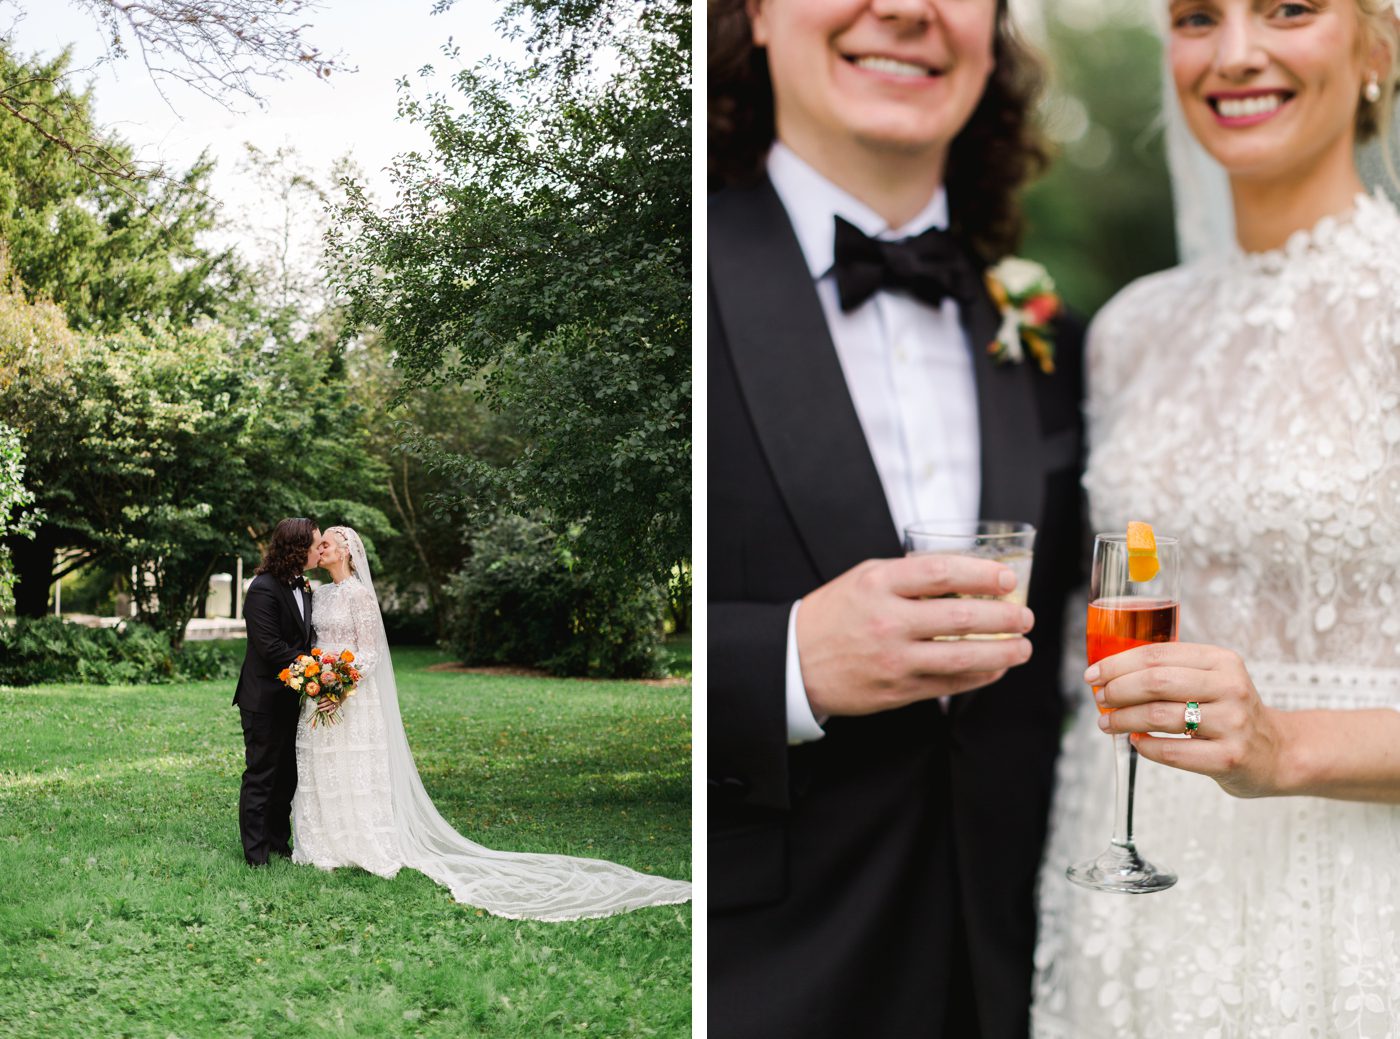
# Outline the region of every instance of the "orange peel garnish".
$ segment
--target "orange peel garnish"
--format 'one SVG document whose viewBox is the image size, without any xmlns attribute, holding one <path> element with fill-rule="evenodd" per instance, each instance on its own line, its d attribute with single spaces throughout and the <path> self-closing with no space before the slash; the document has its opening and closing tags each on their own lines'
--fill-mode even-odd
<svg viewBox="0 0 1400 1039">
<path fill-rule="evenodd" d="M 1139 583 L 1151 581 L 1159 572 L 1160 566 L 1155 538 L 1152 526 L 1146 522 L 1130 521 L 1127 528 L 1128 567 L 1130 580 Z"/>
</svg>

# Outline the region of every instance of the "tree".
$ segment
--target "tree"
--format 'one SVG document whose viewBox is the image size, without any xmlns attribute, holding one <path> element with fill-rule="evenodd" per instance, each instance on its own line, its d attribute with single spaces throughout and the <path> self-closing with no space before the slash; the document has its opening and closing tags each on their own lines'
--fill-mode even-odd
<svg viewBox="0 0 1400 1039">
<path fill-rule="evenodd" d="M 162 323 L 188 324 L 205 317 L 217 316 L 248 280 L 232 249 L 211 249 L 201 244 L 201 237 L 215 226 L 215 206 L 205 189 L 213 165 L 203 160 L 178 177 L 132 183 L 119 192 L 30 124 L 0 117 L 0 240 L 8 244 L 10 263 L 32 298 L 59 302 L 73 329 L 109 329 L 132 323 L 148 329 Z M 90 96 L 73 94 L 62 83 L 70 58 L 65 54 L 47 62 L 21 62 L 0 45 L 0 82 L 24 83 L 13 87 L 36 105 L 58 107 L 65 130 L 97 140 L 114 159 L 125 161 L 130 153 L 125 143 L 93 124 Z"/>
<path fill-rule="evenodd" d="M 68 326 L 61 308 L 47 302 L 31 303 L 7 266 L 6 254 L 0 247 L 0 408 L 17 435 L 27 456 L 27 483 L 32 490 L 42 479 L 50 451 L 58 471 L 79 476 L 61 462 L 78 442 L 68 423 L 76 399 L 67 389 L 82 343 Z M 59 531 L 52 523 L 41 523 L 23 535 L 13 530 L 4 533 L 4 550 L 15 575 L 14 608 L 22 616 L 39 616 L 45 612 L 56 553 L 61 546 Z M 47 449 L 37 458 L 29 435 L 36 423 L 47 420 L 53 423 Z"/>
<path fill-rule="evenodd" d="M 296 147 L 283 145 L 270 152 L 245 143 L 245 156 L 239 167 L 240 175 L 255 184 L 265 204 L 241 215 L 242 228 L 256 258 L 250 276 L 255 311 L 249 316 L 271 324 L 263 330 L 281 340 L 304 339 L 312 334 L 330 346 L 340 339 L 343 326 L 339 305 L 329 281 L 323 250 L 331 200 L 317 172 L 306 164 Z M 330 184 L 358 175 L 358 169 L 347 155 L 330 164 Z M 324 319 L 327 325 L 318 330 L 315 326 Z"/>
<path fill-rule="evenodd" d="M 488 407 L 518 423 L 524 448 L 502 463 L 418 439 L 411 442 L 441 481 L 446 505 L 488 486 L 516 512 L 553 514 L 560 528 L 579 525 L 578 557 L 623 585 L 640 579 L 664 582 L 673 565 L 688 557 L 690 533 L 690 4 L 683 2 L 549 4 L 542 0 L 508 5 L 506 30 L 524 40 L 533 60 L 519 67 L 497 59 L 456 74 L 457 97 L 404 98 L 401 111 L 430 130 L 433 154 L 402 156 L 393 169 L 399 201 L 381 213 L 353 182 L 329 240 L 354 330 L 375 328 L 396 357 L 405 390 L 438 385 L 478 386 Z"/>
<path fill-rule="evenodd" d="M 402 393 L 400 406 L 371 414 L 370 450 L 383 465 L 388 479 L 370 499 L 392 518 L 397 533 L 379 546 L 395 594 L 386 604 L 386 618 L 399 637 L 446 637 L 450 607 L 444 592 L 451 577 L 469 557 L 474 533 L 491 523 L 499 503 L 492 485 L 457 482 L 445 500 L 433 465 L 439 457 L 468 456 L 488 466 L 505 466 L 521 451 L 522 439 L 514 417 L 487 409 L 473 386 L 418 386 Z M 364 400 L 389 401 L 400 395 L 403 383 L 379 337 L 369 333 L 353 357 L 351 381 Z"/>
<path fill-rule="evenodd" d="M 373 404 L 363 411 L 369 431 L 366 448 L 380 464 L 381 483 L 363 488 L 364 501 L 390 517 L 396 529 L 377 543 L 376 582 L 392 637 L 424 640 L 444 634 L 443 586 L 470 553 L 463 526 L 469 513 L 459 495 L 456 508 L 438 508 L 433 498 L 440 482 L 428 469 L 422 450 L 404 443 L 411 438 L 440 450 L 467 452 L 492 462 L 508 459 L 518 448 L 508 420 L 489 411 L 469 388 L 451 386 L 410 388 L 395 409 L 383 406 L 399 397 L 404 382 L 381 338 L 372 328 L 352 337 L 344 335 L 345 310 L 329 283 L 323 251 L 331 190 L 291 146 L 268 152 L 249 146 L 241 172 L 257 182 L 269 204 L 245 215 L 245 236 L 256 244 L 250 294 L 238 320 L 240 338 L 247 343 L 313 343 L 328 350 L 344 338 L 344 375 L 354 400 Z M 330 184 L 358 175 L 347 158 L 332 165 Z"/>
<path fill-rule="evenodd" d="M 222 330 L 108 341 L 109 365 L 94 382 L 108 395 L 87 394 L 106 414 L 106 433 L 87 459 L 88 480 L 101 486 L 108 472 L 117 491 L 91 535 L 98 546 L 143 575 L 134 591 L 140 615 L 178 639 L 205 593 L 212 568 L 270 529 L 284 515 L 310 515 L 323 524 L 352 522 L 371 540 L 389 528 L 383 517 L 359 501 L 360 488 L 381 478 L 366 449 L 362 409 L 349 400 L 336 357 L 291 351 L 247 356 L 229 352 Z"/>
<path fill-rule="evenodd" d="M 269 352 L 238 350 L 222 328 L 210 327 L 144 333 L 136 330 L 82 341 L 64 376 L 39 387 L 11 381 L 9 394 L 0 394 L 0 407 L 19 410 L 19 394 L 29 396 L 22 433 L 33 463 L 31 486 L 46 516 L 37 534 L 48 551 L 31 573 L 45 593 L 53 576 L 53 547 L 79 548 L 67 568 L 101 560 L 138 571 L 133 593 L 141 618 L 178 640 L 204 595 L 214 566 L 248 550 L 284 515 L 311 515 L 327 526 L 332 521 L 354 523 L 371 541 L 392 529 L 382 513 L 361 501 L 362 488 L 382 482 L 382 471 L 367 450 L 363 410 L 349 398 L 338 356 L 293 347 Z"/>
<path fill-rule="evenodd" d="M 362 501 L 384 473 L 365 447 L 369 429 L 365 409 L 350 398 L 337 328 L 297 320 L 301 300 L 232 254 L 203 245 L 215 225 L 214 206 L 205 189 L 210 167 L 204 160 L 176 178 L 138 170 L 125 143 L 93 122 L 90 96 L 72 88 L 69 56 L 23 62 L 0 40 L 0 249 L 10 246 L 0 267 L 0 407 L 18 429 L 26 454 L 27 482 L 45 513 L 31 541 L 8 535 L 18 577 L 16 609 L 30 616 L 44 611 L 58 549 L 71 550 L 65 569 L 95 562 L 140 572 L 133 590 L 141 616 L 178 639 L 207 586 L 209 570 L 235 554 L 247 555 L 281 515 L 298 514 L 357 525 L 370 544 L 393 531 L 382 511 Z M 256 97 L 255 80 L 302 63 L 324 78 L 336 64 L 305 45 L 296 17 L 314 6 L 305 0 L 201 0 L 128 4 L 114 0 L 72 0 L 100 16 L 110 35 L 111 58 L 138 53 L 159 83 L 173 76 L 226 101 L 231 94 Z"/>
<path fill-rule="evenodd" d="M 24 472 L 22 447 L 17 432 L 0 423 L 0 538 L 7 536 L 31 536 L 35 516 L 23 510 L 34 502 L 33 494 L 25 488 L 23 481 Z M 10 612 L 14 603 L 12 589 L 14 579 L 8 547 L 0 542 L 0 614 Z"/>
</svg>

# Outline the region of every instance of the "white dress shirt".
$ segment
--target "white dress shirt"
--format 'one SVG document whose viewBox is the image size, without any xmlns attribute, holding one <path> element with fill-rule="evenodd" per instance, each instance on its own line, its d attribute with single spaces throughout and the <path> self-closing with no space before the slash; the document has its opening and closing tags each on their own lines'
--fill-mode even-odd
<svg viewBox="0 0 1400 1039">
<path fill-rule="evenodd" d="M 305 601 L 305 597 L 307 593 L 304 587 L 299 585 L 292 587 L 293 597 L 303 621 L 306 615 Z"/>
<path fill-rule="evenodd" d="M 833 273 L 835 219 L 838 215 L 870 237 L 894 241 L 948 225 L 947 193 L 941 187 L 921 212 L 902 227 L 892 228 L 873 210 L 824 178 L 779 141 L 768 154 L 767 173 L 790 219 L 816 289 L 851 397 L 879 476 L 897 536 L 910 524 L 925 519 L 976 519 L 980 494 L 980 439 L 973 360 L 956 301 L 946 300 L 937 309 L 902 291 L 881 290 L 850 312 L 841 311 Z M 789 742 L 807 742 L 825 735 L 807 700 L 796 642 L 797 601 L 791 609 L 788 628 L 786 684 Z"/>
</svg>

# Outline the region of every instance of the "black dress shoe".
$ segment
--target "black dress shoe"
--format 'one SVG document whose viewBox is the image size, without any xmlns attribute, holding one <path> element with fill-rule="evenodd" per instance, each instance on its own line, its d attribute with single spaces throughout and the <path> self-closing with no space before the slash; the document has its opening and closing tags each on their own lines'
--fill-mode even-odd
<svg viewBox="0 0 1400 1039">
<path fill-rule="evenodd" d="M 286 859 L 292 859 L 292 851 L 288 848 L 271 848 L 272 854 L 273 854 Z"/>
<path fill-rule="evenodd" d="M 251 859 L 246 859 L 248 866 L 255 869 L 268 867 L 268 860 L 263 860 L 260 861 Z"/>
</svg>

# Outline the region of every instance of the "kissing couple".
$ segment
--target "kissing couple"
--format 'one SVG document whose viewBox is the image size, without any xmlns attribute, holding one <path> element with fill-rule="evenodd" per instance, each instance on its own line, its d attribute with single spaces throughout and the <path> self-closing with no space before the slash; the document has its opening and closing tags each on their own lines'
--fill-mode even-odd
<svg viewBox="0 0 1400 1039">
<path fill-rule="evenodd" d="M 448 889 L 456 901 L 508 918 L 557 921 L 606 916 L 646 906 L 681 903 L 691 899 L 690 883 L 642 874 L 612 862 L 550 854 L 494 851 L 464 838 L 437 812 L 419 777 L 404 730 L 389 646 L 363 540 L 351 527 L 331 526 L 323 533 L 310 518 L 289 518 L 277 523 L 244 601 L 248 647 L 233 702 L 241 711 L 246 761 L 239 798 L 239 823 L 245 859 L 252 867 L 265 867 L 272 855 L 324 870 L 354 866 L 389 879 L 405 867 L 418 870 Z M 300 697 L 279 676 L 313 648 L 337 658 L 348 651 L 360 678 L 337 711 L 337 724 L 314 724 L 320 705 L 314 697 Z M 313 595 L 304 571 L 319 567 L 330 577 Z"/>
</svg>

